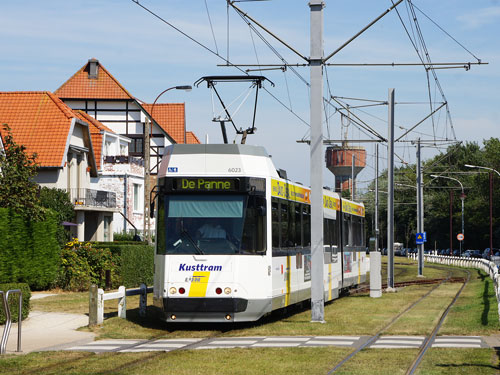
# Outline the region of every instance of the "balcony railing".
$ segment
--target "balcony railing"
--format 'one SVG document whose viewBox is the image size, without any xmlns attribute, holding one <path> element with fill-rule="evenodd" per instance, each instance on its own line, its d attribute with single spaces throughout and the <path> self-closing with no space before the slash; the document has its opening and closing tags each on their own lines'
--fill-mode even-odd
<svg viewBox="0 0 500 375">
<path fill-rule="evenodd" d="M 112 192 L 91 189 L 81 188 L 74 188 L 69 190 L 70 194 L 70 198 L 75 207 L 95 207 L 116 208 L 116 193 Z"/>
</svg>

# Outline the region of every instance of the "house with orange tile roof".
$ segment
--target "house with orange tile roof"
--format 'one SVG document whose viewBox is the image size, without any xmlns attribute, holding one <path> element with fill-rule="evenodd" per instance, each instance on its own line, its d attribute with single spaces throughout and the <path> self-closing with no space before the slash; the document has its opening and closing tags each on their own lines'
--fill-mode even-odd
<svg viewBox="0 0 500 375">
<path fill-rule="evenodd" d="M 200 143 L 196 136 L 186 134 L 185 109 L 184 103 L 158 103 L 153 106 L 142 102 L 129 93 L 111 73 L 96 59 L 91 59 L 71 77 L 57 89 L 54 93 L 73 109 L 85 112 L 116 133 L 131 138 L 127 155 L 144 158 L 144 135 L 147 121 L 151 121 L 150 140 L 150 155 L 151 175 L 156 174 L 165 147 L 174 143 L 185 143 L 189 142 Z"/>
<path fill-rule="evenodd" d="M 130 138 L 117 134 L 85 112 L 76 110 L 75 114 L 81 119 L 89 124 L 98 174 L 97 178 L 91 178 L 91 185 L 92 189 L 110 191 L 116 194 L 117 212 L 114 213 L 113 228 L 114 232 L 125 232 L 133 230 L 136 234 L 143 229 L 144 219 L 143 187 L 144 183 L 144 163 L 142 159 L 128 155 L 128 145 L 132 142 Z"/>
<path fill-rule="evenodd" d="M 7 124 L 11 130 L 15 142 L 26 147 L 26 152 L 30 154 L 36 153 L 39 171 L 35 181 L 42 186 L 67 190 L 75 207 L 76 219 L 76 236 L 81 240 L 111 241 L 113 237 L 113 216 L 117 211 L 116 194 L 110 190 L 92 189 L 92 180 L 98 178 L 98 166 L 91 131 L 93 125 L 85 116 L 76 113 L 51 92 L 0 92 L 0 124 Z M 0 131 L 0 138 L 5 137 L 6 131 L 2 125 Z"/>
</svg>

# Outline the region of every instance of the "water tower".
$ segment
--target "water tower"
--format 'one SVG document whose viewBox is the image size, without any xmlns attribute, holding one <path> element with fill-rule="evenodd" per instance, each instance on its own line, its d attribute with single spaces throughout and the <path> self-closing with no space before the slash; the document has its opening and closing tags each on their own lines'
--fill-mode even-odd
<svg viewBox="0 0 500 375">
<path fill-rule="evenodd" d="M 337 146 L 337 145 L 328 147 L 326 151 L 326 163 L 327 167 L 335 176 L 335 192 L 341 192 L 344 190 L 350 190 L 352 184 L 351 180 L 353 172 L 353 157 L 354 159 L 354 179 L 366 165 L 366 151 L 363 147 L 351 146 L 346 143 L 348 142 L 343 142 L 342 146 Z M 353 190 L 355 191 L 355 185 Z"/>
</svg>

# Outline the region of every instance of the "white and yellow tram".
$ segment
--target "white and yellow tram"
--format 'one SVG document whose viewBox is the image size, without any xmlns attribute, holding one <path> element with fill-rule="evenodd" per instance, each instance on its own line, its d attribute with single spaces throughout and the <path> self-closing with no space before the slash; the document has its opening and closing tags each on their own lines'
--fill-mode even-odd
<svg viewBox="0 0 500 375">
<path fill-rule="evenodd" d="M 311 272 L 310 225 L 310 189 L 280 177 L 264 148 L 250 145 L 180 145 L 167 147 L 158 172 L 154 303 L 164 311 L 164 318 L 169 322 L 230 322 L 253 321 L 274 310 L 310 299 Z M 325 302 L 337 298 L 341 290 L 366 281 L 366 268 L 364 229 L 364 205 L 339 198 L 338 194 L 324 189 L 324 290 Z"/>
</svg>

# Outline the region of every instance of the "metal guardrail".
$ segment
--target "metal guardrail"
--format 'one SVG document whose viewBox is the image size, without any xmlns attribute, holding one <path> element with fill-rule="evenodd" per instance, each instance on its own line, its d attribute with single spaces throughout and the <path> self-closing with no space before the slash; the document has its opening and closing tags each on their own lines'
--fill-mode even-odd
<svg viewBox="0 0 500 375">
<path fill-rule="evenodd" d="M 3 333 L 2 338 L 0 342 L 0 354 L 5 354 L 8 340 L 12 324 L 11 317 L 10 308 L 8 302 L 9 295 L 12 293 L 19 293 L 19 300 L 18 323 L 18 337 L 17 352 L 21 352 L 21 346 L 22 308 L 22 292 L 20 289 L 10 290 L 5 293 L 1 290 L 0 293 L 2 296 L 4 309 L 6 318 L 6 322 Z"/>
<path fill-rule="evenodd" d="M 147 313 L 147 294 L 153 292 L 153 287 L 148 287 L 144 284 L 141 284 L 139 288 L 126 290 L 124 286 L 120 286 L 117 292 L 105 293 L 103 289 L 98 288 L 94 283 L 90 288 L 89 299 L 89 326 L 102 325 L 104 318 L 104 301 L 109 300 L 118 299 L 118 317 L 126 319 L 126 296 L 140 295 L 139 315 L 142 317 L 146 317 Z"/>
</svg>

